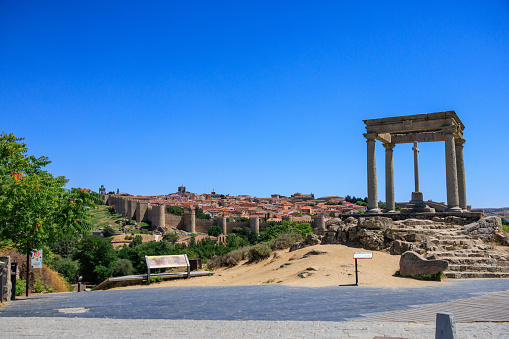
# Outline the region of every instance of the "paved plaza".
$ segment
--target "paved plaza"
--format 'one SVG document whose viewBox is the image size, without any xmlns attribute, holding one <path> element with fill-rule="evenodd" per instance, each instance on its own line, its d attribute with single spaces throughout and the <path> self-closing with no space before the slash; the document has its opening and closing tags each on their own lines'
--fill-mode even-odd
<svg viewBox="0 0 509 339">
<path fill-rule="evenodd" d="M 436 312 L 454 310 L 457 314 L 458 338 L 509 338 L 509 280 L 499 279 L 450 281 L 439 287 L 415 288 L 377 288 L 358 286 L 341 286 L 321 288 L 292 287 L 276 285 L 221 287 L 169 287 L 40 295 L 12 302 L 0 309 L 0 323 L 2 330 L 2 337 L 11 338 L 22 336 L 62 337 L 70 335 L 80 337 L 134 337 L 141 336 L 164 337 L 220 337 L 345 337 L 368 338 L 381 337 L 418 338 L 434 336 L 434 319 Z"/>
</svg>

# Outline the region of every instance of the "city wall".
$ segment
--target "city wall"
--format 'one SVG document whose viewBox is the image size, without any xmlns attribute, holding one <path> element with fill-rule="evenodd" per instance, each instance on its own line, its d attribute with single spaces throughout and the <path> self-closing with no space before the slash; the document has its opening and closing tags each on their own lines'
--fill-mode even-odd
<svg viewBox="0 0 509 339">
<path fill-rule="evenodd" d="M 106 205 L 110 206 L 114 206 L 116 212 L 127 219 L 135 219 L 137 223 L 145 222 L 151 225 L 152 229 L 162 232 L 167 232 L 173 228 L 184 230 L 191 233 L 207 233 L 211 226 L 218 226 L 222 227 L 224 233 L 231 233 L 234 228 L 241 228 L 248 227 L 258 233 L 262 230 L 270 225 L 257 217 L 250 217 L 248 222 L 227 222 L 225 217 L 217 217 L 214 219 L 208 220 L 196 218 L 195 211 L 185 211 L 184 216 L 179 216 L 168 213 L 166 213 L 164 205 L 150 205 L 149 200 L 142 200 L 132 199 L 128 196 L 116 195 L 102 195 L 102 198 Z M 314 229 L 325 230 L 325 218 L 322 216 L 315 216 L 315 219 L 309 222 Z M 292 220 L 288 216 L 285 220 Z M 281 222 L 272 222 L 276 224 L 281 224 Z"/>
</svg>

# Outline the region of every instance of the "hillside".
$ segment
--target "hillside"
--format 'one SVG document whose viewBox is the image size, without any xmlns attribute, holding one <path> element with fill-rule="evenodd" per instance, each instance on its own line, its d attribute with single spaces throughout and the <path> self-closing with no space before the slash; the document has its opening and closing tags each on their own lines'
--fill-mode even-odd
<svg viewBox="0 0 509 339">
<path fill-rule="evenodd" d="M 185 279 L 171 280 L 159 283 L 154 283 L 148 286 L 140 285 L 122 288 L 145 288 L 169 286 L 221 286 L 279 284 L 293 286 L 318 287 L 344 285 L 350 285 L 355 283 L 355 273 L 353 252 L 366 251 L 362 248 L 345 245 L 316 245 L 307 247 L 291 252 L 287 250 L 278 251 L 268 259 L 257 263 L 249 263 L 245 261 L 234 267 L 215 270 L 213 276 L 208 276 Z M 412 287 L 433 286 L 445 283 L 443 282 L 423 281 L 393 276 L 399 268 L 400 256 L 380 251 L 373 251 L 373 259 L 358 261 L 359 277 L 359 285 L 363 286 L 384 287 Z M 313 249 L 326 252 L 320 255 L 304 256 Z"/>
<path fill-rule="evenodd" d="M 504 207 L 502 208 L 484 208 L 484 211 L 487 216 L 495 216 L 502 217 L 508 219 L 509 219 L 509 207 Z"/>
</svg>

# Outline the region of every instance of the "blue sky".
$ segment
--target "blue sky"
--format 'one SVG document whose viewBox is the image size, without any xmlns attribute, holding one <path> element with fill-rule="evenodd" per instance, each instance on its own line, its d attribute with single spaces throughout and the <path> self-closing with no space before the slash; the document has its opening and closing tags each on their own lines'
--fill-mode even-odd
<svg viewBox="0 0 509 339">
<path fill-rule="evenodd" d="M 262 196 L 273 194 L 313 193 L 317 196 L 334 195 L 366 196 L 366 148 L 363 119 L 455 110 L 465 125 L 465 161 L 468 203 L 476 207 L 509 207 L 508 153 L 507 128 L 509 121 L 509 1 L 348 2 L 334 1 L 223 2 L 129 1 L 116 2 L 22 1 L 0 1 L 0 129 L 25 137 L 31 154 L 48 156 L 53 162 L 47 170 L 70 179 L 69 186 L 97 189 L 103 183 L 108 191 L 119 189 L 132 194 L 164 194 L 175 192 L 182 183 L 191 191 Z M 420 144 L 420 186 L 426 200 L 446 201 L 444 143 Z M 413 190 L 413 156 L 410 145 L 397 145 L 394 152 L 396 201 L 408 201 Z M 384 200 L 384 148 L 377 143 L 379 199 Z"/>
</svg>

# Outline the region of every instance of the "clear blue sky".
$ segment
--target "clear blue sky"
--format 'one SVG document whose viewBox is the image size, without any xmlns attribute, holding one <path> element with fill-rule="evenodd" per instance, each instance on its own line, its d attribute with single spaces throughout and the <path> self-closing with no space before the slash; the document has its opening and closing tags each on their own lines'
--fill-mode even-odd
<svg viewBox="0 0 509 339">
<path fill-rule="evenodd" d="M 366 195 L 366 148 L 363 119 L 455 110 L 465 125 L 465 159 L 468 203 L 476 207 L 509 207 L 508 145 L 509 107 L 509 1 L 403 1 L 399 2 L 285 1 L 250 2 L 192 1 L 83 1 L 0 1 L 0 129 L 25 137 L 31 154 L 48 156 L 53 162 L 47 170 L 68 177 L 70 187 L 119 189 L 132 194 L 168 194 L 183 183 L 190 191 L 265 196 L 275 193 L 289 195 L 297 192 L 321 195 Z M 446 201 L 444 143 L 420 144 L 421 187 L 425 200 Z M 410 144 L 395 146 L 396 201 L 408 201 L 413 190 L 413 157 Z M 384 148 L 377 143 L 379 199 L 384 201 Z"/>
</svg>

